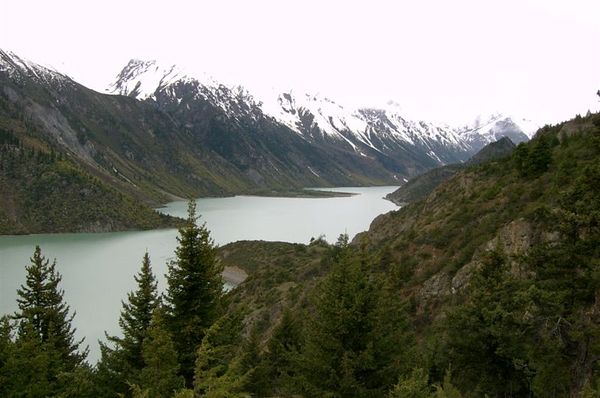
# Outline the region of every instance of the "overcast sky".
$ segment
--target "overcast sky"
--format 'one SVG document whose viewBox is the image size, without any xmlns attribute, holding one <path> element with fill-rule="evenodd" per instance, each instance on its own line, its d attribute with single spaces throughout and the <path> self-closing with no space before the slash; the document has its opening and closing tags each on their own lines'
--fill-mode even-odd
<svg viewBox="0 0 600 398">
<path fill-rule="evenodd" d="M 433 121 L 466 122 L 478 114 L 505 112 L 542 122 L 556 122 L 600 107 L 596 92 L 600 86 L 600 0 L 502 0 L 338 1 L 320 0 L 158 1 L 140 0 L 64 1 L 1 0 L 0 47 L 37 62 L 51 65 L 89 87 L 102 91 L 130 58 L 166 60 L 184 65 L 187 69 L 207 72 L 228 83 L 241 83 L 252 89 L 278 87 L 322 93 L 343 104 L 373 106 L 393 99 L 410 115 Z"/>
</svg>

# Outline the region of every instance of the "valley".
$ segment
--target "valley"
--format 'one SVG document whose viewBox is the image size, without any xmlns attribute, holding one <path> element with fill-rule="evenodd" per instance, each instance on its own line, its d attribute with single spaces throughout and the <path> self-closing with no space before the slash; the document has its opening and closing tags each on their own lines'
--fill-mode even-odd
<svg viewBox="0 0 600 398">
<path fill-rule="evenodd" d="M 0 148 L 3 165 L 19 159 L 27 164 L 16 180 L 2 168 L 0 177 L 6 209 L 0 216 L 0 231 L 5 234 L 145 229 L 177 224 L 178 220 L 162 220 L 148 208 L 168 202 L 174 197 L 229 196 L 236 194 L 280 194 L 286 196 L 305 187 L 399 185 L 416 175 L 440 165 L 465 161 L 485 144 L 506 134 L 519 143 L 533 133 L 531 125 L 496 114 L 488 121 L 457 129 L 403 118 L 392 105 L 387 109 L 347 109 L 324 97 L 290 93 L 277 93 L 265 100 L 256 99 L 242 87 L 229 87 L 207 78 L 198 79 L 174 66 L 161 66 L 153 61 L 132 61 L 120 72 L 107 95 L 86 88 L 60 72 L 23 59 L 16 54 L 0 51 L 0 127 L 5 138 Z M 39 187 L 51 176 L 68 185 L 60 217 L 44 210 L 42 218 L 34 210 L 47 193 Z M 88 216 L 80 217 L 79 197 L 92 190 L 107 192 L 111 199 L 101 201 L 113 207 L 90 211 Z M 58 164 L 81 177 L 68 179 L 56 172 Z M 88 220 L 94 213 L 101 213 L 104 219 Z M 128 203 L 137 203 L 135 211 Z"/>
<path fill-rule="evenodd" d="M 116 3 L 110 0 L 79 9 L 72 4 L 31 4 L 25 0 L 6 4 L 0 44 L 0 396 L 38 398 L 249 398 L 253 397 L 344 398 L 592 398 L 600 396 L 600 117 L 598 101 L 598 25 L 587 5 L 515 3 L 403 3 L 304 2 L 298 5 L 252 2 Z M 6 51 L 5 43 L 14 44 L 19 52 Z"/>
</svg>

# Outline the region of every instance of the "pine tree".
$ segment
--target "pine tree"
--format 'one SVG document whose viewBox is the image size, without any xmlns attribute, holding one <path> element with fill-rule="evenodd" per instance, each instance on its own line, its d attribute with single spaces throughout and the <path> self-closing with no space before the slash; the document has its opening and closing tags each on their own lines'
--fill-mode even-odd
<svg viewBox="0 0 600 398">
<path fill-rule="evenodd" d="M 144 340 L 148 335 L 148 329 L 151 323 L 153 314 L 159 304 L 156 279 L 152 272 L 151 263 L 147 251 L 144 255 L 141 268 L 138 274 L 134 277 L 138 288 L 128 294 L 127 302 L 123 302 L 119 323 L 123 337 L 108 336 L 108 340 L 114 344 L 113 348 L 101 343 L 102 358 L 98 366 L 98 375 L 102 384 L 114 393 L 126 393 L 129 389 L 128 384 L 137 378 L 138 374 L 144 366 L 144 361 L 142 353 L 142 347 Z"/>
<path fill-rule="evenodd" d="M 257 378 L 262 379 L 262 384 L 263 390 L 259 391 L 262 395 L 289 396 L 294 392 L 294 381 L 297 374 L 298 363 L 297 359 L 301 351 L 302 343 L 301 324 L 297 316 L 296 318 L 289 309 L 285 309 L 280 320 L 278 325 L 274 328 L 273 333 L 268 342 L 266 351 L 263 355 L 259 366 L 257 370 Z"/>
<path fill-rule="evenodd" d="M 242 317 L 239 312 L 226 314 L 216 321 L 207 331 L 198 352 L 195 370 L 194 391 L 198 396 L 237 396 L 245 386 L 244 370 L 240 361 L 242 341 L 241 334 L 243 328 Z"/>
<path fill-rule="evenodd" d="M 7 316 L 3 316 L 0 320 L 0 396 L 8 396 L 7 384 L 12 376 L 10 370 L 7 365 L 10 359 L 14 354 L 15 345 L 12 338 L 13 329 L 9 319 Z"/>
<path fill-rule="evenodd" d="M 195 201 L 189 201 L 187 223 L 179 229 L 178 246 L 176 250 L 176 259 L 169 264 L 167 278 L 168 286 L 166 300 L 168 315 L 168 322 L 176 347 L 181 367 L 181 371 L 186 380 L 186 385 L 191 387 L 196 353 L 207 330 L 220 315 L 223 284 L 221 276 L 222 268 L 216 257 L 216 248 L 205 225 L 197 225 Z"/>
<path fill-rule="evenodd" d="M 61 275 L 55 270 L 56 261 L 51 264 L 41 253 L 40 247 L 36 246 L 30 265 L 26 267 L 27 274 L 25 283 L 17 292 L 19 298 L 17 299 L 19 311 L 15 313 L 15 317 L 19 322 L 20 334 L 32 331 L 38 338 L 40 343 L 52 343 L 53 347 L 59 352 L 67 371 L 72 371 L 83 362 L 87 354 L 87 349 L 82 353 L 78 352 L 83 340 L 75 341 L 74 336 L 75 330 L 71 325 L 74 315 L 69 315 L 69 307 L 63 300 L 64 293 L 58 286 L 62 279 Z"/>
<path fill-rule="evenodd" d="M 139 375 L 139 385 L 142 390 L 148 391 L 148 398 L 156 398 L 172 396 L 176 391 L 184 387 L 184 378 L 178 375 L 179 371 L 179 365 L 173 341 L 164 323 L 164 310 L 159 306 L 154 313 L 151 324 L 147 331 L 147 335 L 143 341 L 142 350 L 144 366 Z"/>
<path fill-rule="evenodd" d="M 2 396 L 13 397 L 41 397 L 57 396 L 60 391 L 60 387 L 57 378 L 64 370 L 64 364 L 58 351 L 48 342 L 41 342 L 37 331 L 32 324 L 23 322 L 11 354 L 3 368 L 3 373 L 7 376 L 0 388 Z"/>
<path fill-rule="evenodd" d="M 152 319 L 152 315 L 159 304 L 156 280 L 152 272 L 149 256 L 146 251 L 143 258 L 141 271 L 134 277 L 138 287 L 136 291 L 128 293 L 128 302 L 123 304 L 119 324 L 123 333 L 123 338 L 118 339 L 120 347 L 123 351 L 125 360 L 134 368 L 139 369 L 143 366 L 142 349 L 142 345 L 144 340 L 147 336 Z"/>
<path fill-rule="evenodd" d="M 433 396 L 429 382 L 428 374 L 422 369 L 416 367 L 409 376 L 401 378 L 400 380 L 389 393 L 388 398 L 432 398 Z"/>
<path fill-rule="evenodd" d="M 309 317 L 306 334 L 306 342 L 301 355 L 301 365 L 306 395 L 313 396 L 331 395 L 352 397 L 381 396 L 383 392 L 368 387 L 369 379 L 376 373 L 378 365 L 375 361 L 373 348 L 376 335 L 374 331 L 377 300 L 377 289 L 369 274 L 367 266 L 348 244 L 348 235 L 342 235 L 339 240 L 334 251 L 335 261 L 331 271 L 319 288 L 316 297 L 314 314 Z"/>
</svg>

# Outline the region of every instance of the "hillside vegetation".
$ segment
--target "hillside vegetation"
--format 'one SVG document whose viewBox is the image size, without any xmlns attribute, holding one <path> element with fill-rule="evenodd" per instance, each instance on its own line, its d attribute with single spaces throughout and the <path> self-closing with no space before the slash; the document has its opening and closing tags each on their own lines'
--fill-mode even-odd
<svg viewBox="0 0 600 398">
<path fill-rule="evenodd" d="M 401 374 L 397 391 L 417 384 L 433 395 L 434 385 L 456 387 L 466 396 L 584 396 L 597 388 L 600 353 L 600 311 L 598 307 L 600 252 L 600 115 L 591 115 L 558 125 L 544 127 L 530 143 L 520 145 L 510 157 L 468 167 L 441 185 L 427 198 L 377 218 L 368 231 L 356 237 L 353 243 L 354 258 L 361 258 L 378 287 L 378 301 L 401 306 L 410 325 L 397 339 L 414 337 L 413 345 L 397 355 L 408 355 L 411 371 L 396 368 Z M 330 270 L 336 248 L 329 248 L 317 268 L 290 251 L 284 255 L 273 243 L 263 243 L 260 257 L 265 266 L 257 270 L 249 267 L 250 278 L 231 294 L 235 305 L 248 305 L 248 323 L 263 330 L 266 351 L 273 326 L 283 321 L 281 315 L 286 307 L 305 328 L 312 328 L 309 320 L 320 304 L 309 297 L 319 297 L 332 274 L 322 275 L 323 270 Z M 237 266 L 243 267 L 258 252 L 247 243 L 239 247 Z M 309 246 L 294 248 L 295 252 L 311 251 Z M 295 392 L 301 387 L 287 385 Z"/>
<path fill-rule="evenodd" d="M 395 191 L 387 195 L 386 199 L 390 200 L 398 205 L 402 205 L 420 200 L 426 197 L 439 185 L 443 182 L 449 179 L 461 170 L 469 166 L 484 163 L 510 155 L 516 146 L 508 137 L 504 137 L 499 140 L 487 145 L 469 159 L 466 163 L 452 164 L 432 169 L 424 173 L 411 178 L 408 182 Z"/>
<path fill-rule="evenodd" d="M 87 172 L 63 155 L 45 147 L 32 145 L 26 146 L 14 135 L 0 127 L 0 216 L 0 234 L 12 234 L 58 232 L 92 232 L 169 227 L 178 226 L 178 219 L 161 214 L 136 201 L 128 195 L 121 193 Z"/>
<path fill-rule="evenodd" d="M 147 254 L 136 280 L 138 287 L 123 304 L 120 321 L 124 338 L 112 337 L 96 367 L 86 367 L 72 333 L 54 269 L 35 249 L 26 284 L 18 293 L 21 298 L 16 320 L 2 319 L 0 327 L 0 392 L 7 396 L 16 391 L 33 391 L 30 396 L 112 397 L 118 394 L 134 397 L 421 397 L 425 398 L 496 397 L 598 397 L 600 390 L 600 114 L 542 128 L 531 142 L 519 145 L 511 156 L 468 167 L 440 185 L 424 199 L 377 218 L 369 229 L 350 242 L 343 234 L 334 245 L 315 238 L 307 245 L 272 242 L 238 242 L 216 249 L 205 227 L 197 225 L 193 201 L 179 238 L 174 260 L 169 263 L 167 298 L 159 297 Z M 224 266 L 243 268 L 248 279 L 224 295 L 220 275 Z M 41 285 L 60 306 L 32 301 Z M 51 321 L 60 321 L 60 330 L 43 327 Z"/>
</svg>

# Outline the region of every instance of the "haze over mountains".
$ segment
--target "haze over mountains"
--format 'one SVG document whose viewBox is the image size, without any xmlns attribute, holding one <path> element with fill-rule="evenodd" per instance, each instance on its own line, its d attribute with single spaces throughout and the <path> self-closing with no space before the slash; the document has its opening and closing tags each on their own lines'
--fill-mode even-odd
<svg viewBox="0 0 600 398">
<path fill-rule="evenodd" d="M 286 126 L 311 142 L 331 142 L 365 156 L 364 150 L 374 150 L 388 155 L 412 145 L 414 151 L 424 150 L 425 155 L 444 165 L 447 161 L 465 160 L 462 152 L 474 153 L 487 144 L 507 135 L 516 143 L 526 141 L 539 127 L 529 120 L 515 118 L 498 113 L 483 120 L 478 119 L 459 128 L 453 128 L 424 121 L 412 120 L 403 115 L 398 104 L 391 101 L 383 108 L 350 108 L 319 94 L 300 93 L 289 90 L 278 92 L 274 89 L 262 93 L 258 98 L 241 86 L 227 87 L 207 75 L 197 77 L 184 71 L 176 65 L 162 65 L 154 61 L 131 60 L 118 75 L 114 83 L 107 89 L 108 93 L 125 95 L 142 100 L 150 99 L 160 103 L 165 101 L 165 96 L 180 102 L 191 97 L 208 101 L 219 107 L 226 113 L 235 117 L 243 117 L 243 109 L 252 110 L 255 116 L 267 116 Z"/>
<path fill-rule="evenodd" d="M 399 185 L 414 176 L 441 165 L 463 162 L 488 143 L 507 135 L 515 143 L 527 140 L 537 128 L 529 122 L 499 115 L 458 128 L 407 119 L 393 103 L 381 109 L 365 108 L 351 109 L 323 96 L 292 92 L 277 92 L 258 98 L 241 86 L 226 86 L 206 76 L 197 77 L 184 72 L 176 66 L 162 66 L 154 61 L 131 60 L 118 74 L 107 95 L 88 89 L 60 72 L 23 59 L 16 54 L 0 51 L 0 127 L 24 146 L 38 151 L 59 154 L 122 194 L 133 196 L 148 204 L 164 203 L 173 197 L 214 196 L 248 193 L 269 194 L 314 186 Z M 13 202 L 22 203 L 16 195 Z M 18 208 L 10 212 L 19 215 Z"/>
</svg>

